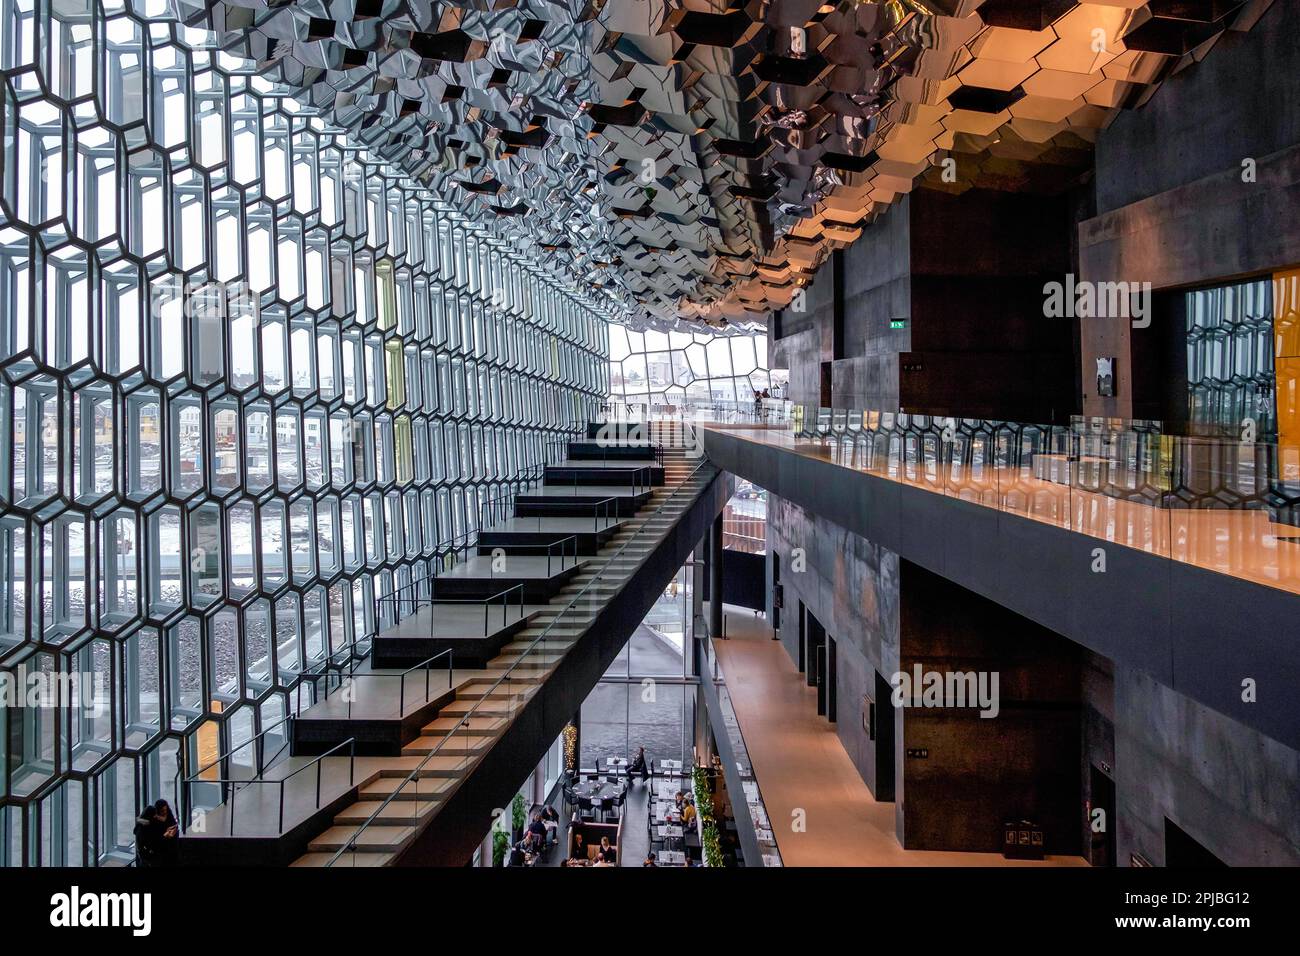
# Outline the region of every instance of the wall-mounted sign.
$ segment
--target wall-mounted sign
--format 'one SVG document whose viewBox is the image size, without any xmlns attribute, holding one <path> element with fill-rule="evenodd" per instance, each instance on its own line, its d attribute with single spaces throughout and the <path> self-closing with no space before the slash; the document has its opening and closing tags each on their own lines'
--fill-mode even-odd
<svg viewBox="0 0 1300 956">
<path fill-rule="evenodd" d="M 908 319 L 890 319 L 890 329 L 903 329 L 907 328 Z"/>
<path fill-rule="evenodd" d="M 908 748 L 906 751 L 906 756 L 910 759 L 928 759 L 928 748 Z"/>
</svg>

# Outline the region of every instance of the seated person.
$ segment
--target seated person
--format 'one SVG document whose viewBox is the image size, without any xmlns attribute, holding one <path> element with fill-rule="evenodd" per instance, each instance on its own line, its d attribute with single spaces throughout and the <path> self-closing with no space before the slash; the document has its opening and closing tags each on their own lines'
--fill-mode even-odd
<svg viewBox="0 0 1300 956">
<path fill-rule="evenodd" d="M 579 832 L 574 832 L 573 843 L 571 858 L 577 860 L 586 860 L 588 857 L 588 849 L 583 839 L 583 835 Z"/>
<path fill-rule="evenodd" d="M 609 864 L 613 864 L 617 862 L 617 852 L 611 845 L 608 837 L 601 837 L 600 846 L 598 852 L 598 858 Z"/>
<path fill-rule="evenodd" d="M 653 853 L 648 853 L 643 863 L 643 867 L 657 867 L 657 863 Z"/>
<path fill-rule="evenodd" d="M 627 769 L 628 778 L 630 782 L 634 776 L 639 774 L 643 780 L 647 780 L 649 776 L 649 772 L 645 755 L 645 749 L 643 746 L 638 748 L 637 755 Z"/>
<path fill-rule="evenodd" d="M 513 867 L 525 866 L 527 862 L 527 856 L 524 849 L 524 843 L 513 845 L 507 865 Z"/>
<path fill-rule="evenodd" d="M 527 828 L 527 838 L 529 843 L 539 849 L 544 846 L 547 841 L 547 829 L 542 819 L 542 814 L 539 812 L 534 814 Z"/>
<path fill-rule="evenodd" d="M 681 810 L 681 822 L 683 826 L 690 825 L 694 821 L 696 814 L 696 810 L 693 803 L 686 803 Z"/>
</svg>

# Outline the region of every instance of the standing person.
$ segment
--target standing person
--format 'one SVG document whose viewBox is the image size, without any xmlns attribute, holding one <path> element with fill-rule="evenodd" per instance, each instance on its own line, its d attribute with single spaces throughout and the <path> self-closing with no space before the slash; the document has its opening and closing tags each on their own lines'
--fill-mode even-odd
<svg viewBox="0 0 1300 956">
<path fill-rule="evenodd" d="M 166 799 L 159 799 L 153 806 L 155 818 L 161 834 L 157 844 L 156 865 L 165 866 L 175 866 L 179 858 L 179 827 L 178 822 Z"/>
<path fill-rule="evenodd" d="M 155 805 L 147 805 L 135 819 L 134 832 L 136 844 L 136 862 L 139 867 L 150 867 L 161 865 L 158 861 L 159 847 L 162 837 L 162 830 L 156 817 Z"/>
</svg>

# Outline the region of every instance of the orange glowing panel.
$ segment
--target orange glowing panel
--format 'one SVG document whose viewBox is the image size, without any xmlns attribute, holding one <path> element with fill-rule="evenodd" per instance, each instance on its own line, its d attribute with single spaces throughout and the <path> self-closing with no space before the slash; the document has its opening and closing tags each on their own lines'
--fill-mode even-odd
<svg viewBox="0 0 1300 956">
<path fill-rule="evenodd" d="M 1275 348 L 1276 404 L 1279 443 L 1285 480 L 1291 481 L 1300 479 L 1300 474 L 1288 478 L 1285 473 L 1290 467 L 1300 471 L 1300 416 L 1300 268 L 1273 274 L 1273 305 Z"/>
</svg>

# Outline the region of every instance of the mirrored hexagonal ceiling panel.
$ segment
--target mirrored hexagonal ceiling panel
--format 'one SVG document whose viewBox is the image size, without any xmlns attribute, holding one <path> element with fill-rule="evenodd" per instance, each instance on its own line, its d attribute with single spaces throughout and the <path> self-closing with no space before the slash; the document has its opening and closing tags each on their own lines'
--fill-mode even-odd
<svg viewBox="0 0 1300 956">
<path fill-rule="evenodd" d="M 764 322 L 837 246 L 853 241 L 874 216 L 922 177 L 942 187 L 1057 184 L 1084 169 L 1095 137 L 1117 110 L 1142 104 L 1167 75 L 1207 55 L 1223 31 L 1249 29 L 1272 0 L 936 0 L 841 0 L 483 0 L 449 3 L 408 0 L 302 0 L 295 2 L 167 0 L 190 26 L 207 30 L 222 50 L 252 59 L 266 78 L 288 85 L 384 160 L 399 165 L 462 211 L 496 220 L 499 234 L 604 294 L 620 319 L 641 327 L 677 328 L 684 320 L 724 327 Z"/>
</svg>

